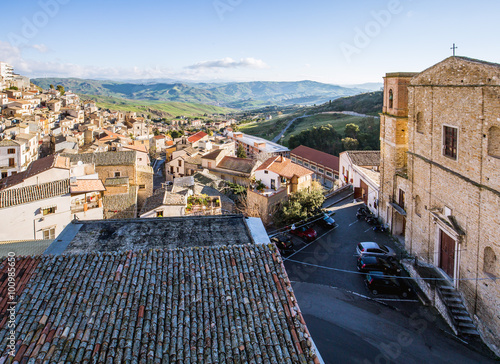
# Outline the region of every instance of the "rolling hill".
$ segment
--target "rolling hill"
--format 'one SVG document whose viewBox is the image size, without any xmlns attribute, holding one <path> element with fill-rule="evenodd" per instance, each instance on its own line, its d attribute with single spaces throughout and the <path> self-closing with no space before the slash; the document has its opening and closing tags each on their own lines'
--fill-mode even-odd
<svg viewBox="0 0 500 364">
<path fill-rule="evenodd" d="M 78 94 L 85 95 L 103 96 L 133 100 L 142 100 L 171 102 L 187 102 L 219 106 L 240 109 L 250 109 L 270 105 L 289 105 L 298 104 L 307 105 L 320 104 L 340 97 L 358 94 L 365 90 L 357 88 L 351 88 L 311 81 L 283 82 L 235 82 L 214 84 L 206 83 L 140 83 L 70 78 L 38 78 L 31 81 L 42 88 L 48 88 L 51 84 L 64 86 L 66 90 L 70 90 Z"/>
</svg>

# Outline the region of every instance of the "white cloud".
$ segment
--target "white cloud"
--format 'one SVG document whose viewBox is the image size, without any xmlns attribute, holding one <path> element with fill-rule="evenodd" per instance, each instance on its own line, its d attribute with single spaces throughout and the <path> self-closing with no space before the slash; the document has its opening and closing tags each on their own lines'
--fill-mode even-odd
<svg viewBox="0 0 500 364">
<path fill-rule="evenodd" d="M 267 64 L 261 60 L 253 58 L 243 58 L 238 61 L 228 57 L 218 60 L 208 61 L 204 61 L 185 67 L 191 69 L 200 69 L 223 68 L 248 68 L 259 69 L 270 68 Z"/>
<path fill-rule="evenodd" d="M 41 53 L 46 53 L 50 50 L 49 49 L 45 44 L 36 44 L 31 47 L 37 50 Z"/>
</svg>

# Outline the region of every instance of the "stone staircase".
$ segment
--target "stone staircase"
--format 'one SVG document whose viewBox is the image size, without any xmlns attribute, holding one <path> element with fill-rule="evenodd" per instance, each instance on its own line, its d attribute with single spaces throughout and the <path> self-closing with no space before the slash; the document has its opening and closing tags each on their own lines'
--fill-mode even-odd
<svg viewBox="0 0 500 364">
<path fill-rule="evenodd" d="M 447 308 L 456 330 L 460 336 L 469 337 L 479 337 L 479 333 L 470 316 L 463 302 L 463 299 L 459 292 L 452 286 L 446 282 L 442 282 L 436 287 Z"/>
</svg>

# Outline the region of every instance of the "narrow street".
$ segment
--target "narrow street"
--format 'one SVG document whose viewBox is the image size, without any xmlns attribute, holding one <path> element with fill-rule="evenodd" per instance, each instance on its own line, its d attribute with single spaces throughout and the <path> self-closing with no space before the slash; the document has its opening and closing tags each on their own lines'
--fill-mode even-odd
<svg viewBox="0 0 500 364">
<path fill-rule="evenodd" d="M 355 215 L 361 203 L 352 201 L 347 191 L 325 202 L 325 206 L 331 205 L 334 201 L 344 200 L 327 209 L 336 213 L 332 216 L 339 225 L 331 231 L 313 224 L 314 229 L 318 231 L 318 238 L 308 245 L 300 238 L 293 236 L 296 252 L 284 259 L 284 263 L 306 322 L 325 363 L 467 363 L 493 363 L 493 360 L 470 347 L 452 334 L 450 329 L 433 308 L 422 305 L 416 293 L 418 288 L 410 283 L 414 292 L 407 298 L 384 294 L 372 295 L 364 284 L 364 274 L 357 271 L 355 250 L 357 242 L 370 241 L 389 246 L 398 252 L 399 248 L 387 233 L 375 233 L 370 225 L 363 220 L 358 220 Z"/>
</svg>

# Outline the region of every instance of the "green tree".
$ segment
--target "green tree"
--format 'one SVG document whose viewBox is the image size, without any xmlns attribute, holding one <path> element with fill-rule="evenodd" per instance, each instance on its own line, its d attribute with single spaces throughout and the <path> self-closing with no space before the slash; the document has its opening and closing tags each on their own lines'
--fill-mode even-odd
<svg viewBox="0 0 500 364">
<path fill-rule="evenodd" d="M 359 144 L 358 140 L 353 138 L 347 137 L 342 139 L 342 143 L 345 150 L 355 150 L 358 148 Z"/>
<path fill-rule="evenodd" d="M 239 158 L 246 158 L 247 156 L 243 146 L 241 145 L 243 144 L 239 144 L 239 145 L 236 152 L 236 156 Z"/>
<path fill-rule="evenodd" d="M 325 199 L 323 193 L 321 185 L 314 181 L 308 189 L 304 189 L 292 194 L 288 200 L 282 204 L 280 209 L 275 213 L 275 223 L 279 225 L 284 224 L 289 224 L 304 220 L 316 214 L 316 213 L 321 207 Z"/>
<path fill-rule="evenodd" d="M 51 88 L 49 89 L 54 89 L 54 85 L 52 84 L 51 83 L 49 87 Z"/>
<path fill-rule="evenodd" d="M 180 131 L 176 130 L 171 130 L 170 132 L 170 136 L 174 139 L 181 137 L 184 134 Z"/>
<path fill-rule="evenodd" d="M 359 132 L 360 132 L 360 128 L 357 124 L 351 123 L 349 125 L 348 123 L 345 127 L 344 133 L 345 137 L 356 139 Z"/>
<path fill-rule="evenodd" d="M 58 85 L 57 88 L 58 91 L 60 92 L 61 96 L 65 94 L 65 91 L 64 86 L 60 85 Z"/>
</svg>

